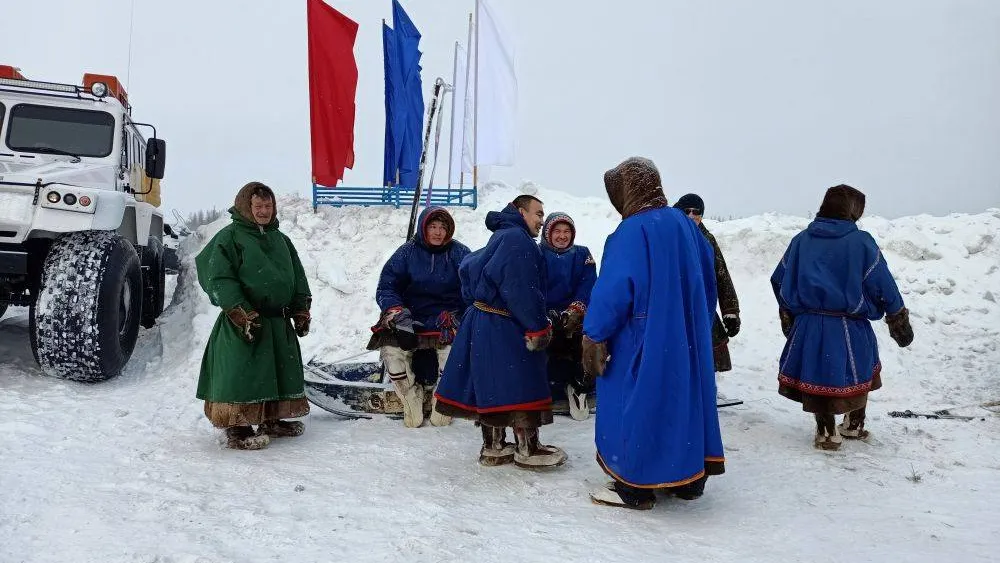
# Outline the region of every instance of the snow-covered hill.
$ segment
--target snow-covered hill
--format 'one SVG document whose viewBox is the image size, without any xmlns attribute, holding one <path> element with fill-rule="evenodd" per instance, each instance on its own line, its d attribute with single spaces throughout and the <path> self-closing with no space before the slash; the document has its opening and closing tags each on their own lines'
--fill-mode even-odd
<svg viewBox="0 0 1000 563">
<path fill-rule="evenodd" d="M 204 418 L 194 394 L 203 347 L 217 314 L 193 278 L 193 255 L 226 221 L 205 227 L 182 248 L 182 269 L 172 303 L 158 327 L 144 333 L 124 376 L 98 385 L 73 384 L 41 376 L 28 349 L 26 309 L 12 309 L 0 322 L 0 561 L 216 562 L 221 561 L 826 561 L 988 561 L 997 558 L 1000 526 L 1000 418 L 973 407 L 961 412 L 986 416 L 986 421 L 899 420 L 884 416 L 889 410 L 927 410 L 1000 398 L 1000 209 L 978 214 L 861 221 L 881 245 L 910 309 L 917 339 L 909 349 L 897 349 L 881 322 L 876 328 L 882 350 L 884 388 L 871 396 L 869 415 L 873 439 L 830 454 L 811 449 L 812 418 L 776 394 L 776 360 L 783 344 L 768 277 L 790 238 L 808 223 L 804 218 L 767 215 L 709 225 L 723 247 L 743 308 L 743 331 L 731 343 L 735 370 L 719 377 L 720 392 L 747 402 L 721 412 L 729 473 L 709 481 L 706 496 L 692 503 L 665 499 L 652 512 L 636 513 L 589 505 L 586 492 L 606 481 L 593 459 L 593 423 L 562 419 L 543 430 L 543 440 L 566 447 L 569 465 L 548 475 L 476 465 L 479 434 L 470 424 L 408 430 L 393 421 L 348 422 L 314 409 L 302 438 L 276 441 L 263 452 L 231 452 Z M 339 359 L 362 350 L 378 312 L 372 296 L 378 272 L 404 235 L 409 210 L 325 208 L 314 214 L 308 201 L 286 196 L 279 203 L 282 228 L 297 244 L 315 295 L 313 331 L 302 343 L 305 358 Z M 589 246 L 599 261 L 605 237 L 619 220 L 605 199 L 583 199 L 529 185 L 552 211 L 567 211 L 577 220 L 579 243 Z M 482 218 L 521 192 L 493 185 L 480 194 L 481 208 L 455 210 L 459 239 L 476 249 L 488 239 Z"/>
</svg>

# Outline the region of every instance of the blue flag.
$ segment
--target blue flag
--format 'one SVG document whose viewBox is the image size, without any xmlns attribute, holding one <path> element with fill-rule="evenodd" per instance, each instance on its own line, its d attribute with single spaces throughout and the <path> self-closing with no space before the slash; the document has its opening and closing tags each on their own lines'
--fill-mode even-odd
<svg viewBox="0 0 1000 563">
<path fill-rule="evenodd" d="M 399 64 L 399 76 L 401 84 L 399 91 L 400 97 L 393 100 L 393 111 L 401 114 L 403 124 L 401 134 L 393 137 L 394 147 L 398 147 L 399 158 L 398 162 L 400 185 L 406 188 L 415 188 L 417 184 L 419 164 L 422 151 L 422 132 L 424 113 L 424 104 L 422 90 L 419 41 L 422 36 L 397 0 L 393 0 L 393 30 Z"/>
<path fill-rule="evenodd" d="M 393 185 L 397 183 L 397 171 L 399 167 L 401 148 L 400 142 L 402 138 L 405 125 L 405 106 L 401 105 L 402 97 L 402 77 L 397 45 L 394 31 L 383 22 L 383 38 L 385 89 L 385 136 L 384 159 L 383 186 Z"/>
</svg>

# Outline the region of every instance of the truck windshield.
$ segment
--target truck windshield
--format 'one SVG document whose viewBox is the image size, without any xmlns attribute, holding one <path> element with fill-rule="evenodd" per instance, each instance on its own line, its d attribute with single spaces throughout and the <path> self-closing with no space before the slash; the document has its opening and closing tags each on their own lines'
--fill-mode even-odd
<svg viewBox="0 0 1000 563">
<path fill-rule="evenodd" d="M 14 151 L 97 157 L 105 157 L 112 153 L 115 128 L 114 117 L 107 112 L 24 104 L 19 104 L 11 108 L 7 134 L 7 146 Z"/>
</svg>

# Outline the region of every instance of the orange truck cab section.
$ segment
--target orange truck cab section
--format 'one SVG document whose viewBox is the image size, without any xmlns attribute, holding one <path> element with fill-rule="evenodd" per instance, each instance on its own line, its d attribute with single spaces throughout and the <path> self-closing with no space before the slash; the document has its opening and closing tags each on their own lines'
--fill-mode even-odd
<svg viewBox="0 0 1000 563">
<path fill-rule="evenodd" d="M 0 65 L 0 79 L 8 79 L 25 80 L 26 78 L 20 73 L 20 69 L 12 66 L 6 65 Z"/>
<path fill-rule="evenodd" d="M 123 104 L 124 107 L 128 108 L 127 94 L 123 86 L 115 76 L 89 73 L 85 73 L 83 77 L 83 85 L 85 89 L 89 90 L 93 84 L 101 82 L 107 86 L 108 90 L 108 95 L 113 97 Z"/>
</svg>

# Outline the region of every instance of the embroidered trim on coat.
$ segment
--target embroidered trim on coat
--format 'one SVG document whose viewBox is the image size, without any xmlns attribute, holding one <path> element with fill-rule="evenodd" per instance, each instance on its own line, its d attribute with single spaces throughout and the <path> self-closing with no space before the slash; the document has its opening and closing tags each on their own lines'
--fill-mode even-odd
<svg viewBox="0 0 1000 563">
<path fill-rule="evenodd" d="M 812 395 L 839 397 L 850 397 L 869 392 L 872 386 L 872 381 L 842 388 L 838 387 L 810 384 L 783 374 L 779 374 L 778 379 L 780 384 L 787 386 Z M 876 374 L 880 372 L 880 365 L 876 365 L 872 373 Z"/>
<path fill-rule="evenodd" d="M 856 362 L 854 357 L 851 339 L 846 318 L 842 318 L 842 321 L 847 349 L 848 356 L 850 360 L 850 364 L 854 383 L 858 385 L 858 374 Z"/>
<path fill-rule="evenodd" d="M 869 267 L 864 276 L 863 280 L 868 278 L 868 277 L 879 263 L 881 260 L 881 251 L 879 251 L 873 264 Z"/>
</svg>

